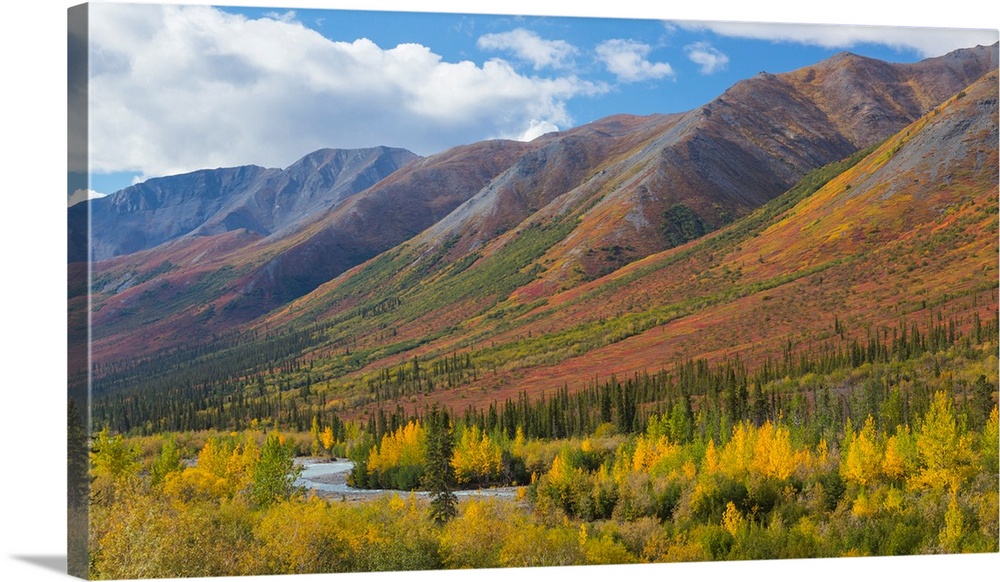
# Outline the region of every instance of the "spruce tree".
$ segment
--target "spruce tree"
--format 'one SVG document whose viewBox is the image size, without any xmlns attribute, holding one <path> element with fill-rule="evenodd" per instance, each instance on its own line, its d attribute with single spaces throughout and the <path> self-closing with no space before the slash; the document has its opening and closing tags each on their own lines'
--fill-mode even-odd
<svg viewBox="0 0 1000 582">
<path fill-rule="evenodd" d="M 447 413 L 435 405 L 428 416 L 427 427 L 427 463 L 425 476 L 427 488 L 431 496 L 430 509 L 430 517 L 435 523 L 443 524 L 457 514 L 457 499 L 451 489 L 455 476 L 451 465 L 453 446 L 453 435 Z"/>
<path fill-rule="evenodd" d="M 294 453 L 292 447 L 281 442 L 281 438 L 277 432 L 269 434 L 262 449 L 260 458 L 254 467 L 251 482 L 250 494 L 252 502 L 258 507 L 268 507 L 274 503 L 288 498 L 293 490 L 292 484 L 297 477 L 300 470 L 294 466 Z"/>
</svg>

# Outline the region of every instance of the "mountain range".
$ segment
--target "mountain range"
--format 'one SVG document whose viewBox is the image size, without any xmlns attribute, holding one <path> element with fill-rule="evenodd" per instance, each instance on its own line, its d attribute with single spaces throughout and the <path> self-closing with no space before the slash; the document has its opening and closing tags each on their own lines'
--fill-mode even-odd
<svg viewBox="0 0 1000 582">
<path fill-rule="evenodd" d="M 350 410 L 370 403 L 365 388 L 373 377 L 412 362 L 432 362 L 464 353 L 479 371 L 438 391 L 411 395 L 403 404 L 416 408 L 432 400 L 479 406 L 524 391 L 577 387 L 597 376 L 655 370 L 686 359 L 739 355 L 754 363 L 784 350 L 812 351 L 878 327 L 948 316 L 967 325 L 997 312 L 997 45 L 965 49 L 914 64 L 892 64 L 846 53 L 790 73 L 756 75 L 691 112 L 648 116 L 618 115 L 526 142 L 484 141 L 423 158 L 401 149 L 319 150 L 283 170 L 246 166 L 157 178 L 70 209 L 70 234 L 78 237 L 90 212 L 92 354 L 112 387 L 154 374 L 151 361 L 173 373 L 197 364 L 238 378 L 274 369 L 280 361 L 310 362 L 310 381 L 326 382 L 333 408 Z M 87 312 L 82 292 L 71 299 L 71 317 Z"/>
</svg>

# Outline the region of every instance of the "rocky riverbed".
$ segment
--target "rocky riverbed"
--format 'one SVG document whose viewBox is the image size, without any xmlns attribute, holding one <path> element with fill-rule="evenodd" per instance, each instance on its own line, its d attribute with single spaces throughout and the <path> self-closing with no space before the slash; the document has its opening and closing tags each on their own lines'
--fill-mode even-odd
<svg viewBox="0 0 1000 582">
<path fill-rule="evenodd" d="M 347 485 L 347 476 L 353 467 L 353 462 L 346 459 L 300 458 L 295 460 L 295 465 L 301 467 L 302 471 L 294 483 L 295 487 L 301 487 L 324 498 L 351 501 L 370 499 L 382 495 L 391 494 L 410 495 L 410 491 L 378 489 L 359 489 Z M 496 488 L 461 490 L 453 491 L 458 498 L 476 496 L 509 498 L 513 499 L 517 497 L 517 487 L 500 487 Z M 417 497 L 429 497 L 427 491 L 413 491 Z"/>
</svg>

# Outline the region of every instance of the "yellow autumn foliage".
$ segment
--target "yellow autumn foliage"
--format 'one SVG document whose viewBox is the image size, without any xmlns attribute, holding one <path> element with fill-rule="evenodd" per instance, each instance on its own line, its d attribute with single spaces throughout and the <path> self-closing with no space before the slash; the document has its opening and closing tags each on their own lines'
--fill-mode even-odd
<svg viewBox="0 0 1000 582">
<path fill-rule="evenodd" d="M 372 471 L 387 471 L 395 467 L 406 466 L 422 465 L 426 457 L 426 433 L 422 426 L 412 421 L 390 434 L 384 434 L 379 448 L 370 450 L 367 468 Z"/>
<path fill-rule="evenodd" d="M 704 459 L 702 465 L 702 474 L 709 476 L 719 472 L 719 459 L 717 450 L 715 446 L 714 439 L 710 439 L 706 448 Z"/>
<path fill-rule="evenodd" d="M 939 489 L 949 486 L 956 490 L 974 471 L 973 436 L 960 430 L 952 402 L 952 398 L 943 392 L 937 392 L 916 436 L 917 455 L 919 462 L 919 472 L 908 481 L 911 486 L 919 489 L 924 488 Z"/>
<path fill-rule="evenodd" d="M 879 503 L 868 494 L 866 489 L 861 489 L 851 508 L 852 515 L 861 518 L 872 517 L 879 511 Z"/>
<path fill-rule="evenodd" d="M 358 565 L 353 559 L 359 535 L 356 529 L 351 527 L 350 512 L 345 507 L 332 506 L 316 497 L 302 502 L 279 504 L 268 510 L 261 518 L 254 529 L 255 536 L 260 542 L 254 556 L 256 570 L 285 574 L 347 571 Z"/>
<path fill-rule="evenodd" d="M 336 442 L 334 434 L 332 429 L 329 425 L 320 433 L 320 440 L 323 447 L 326 451 L 330 451 L 332 447 Z"/>
<path fill-rule="evenodd" d="M 727 505 L 722 517 L 721 526 L 732 535 L 736 536 L 740 529 L 745 524 L 745 519 L 740 511 L 736 507 L 734 503 L 731 500 Z"/>
<path fill-rule="evenodd" d="M 166 495 L 178 501 L 186 503 L 200 500 L 209 501 L 221 498 L 228 494 L 229 488 L 226 479 L 199 467 L 189 467 L 181 471 L 169 473 L 163 480 L 163 490 Z"/>
<path fill-rule="evenodd" d="M 915 443 L 908 427 L 897 427 L 896 432 L 885 441 L 884 456 L 882 463 L 882 474 L 891 479 L 900 479 L 913 472 L 916 464 L 916 448 Z"/>
<path fill-rule="evenodd" d="M 169 473 L 163 481 L 164 493 L 176 500 L 186 502 L 227 498 L 231 498 L 247 490 L 260 457 L 260 450 L 252 433 L 247 432 L 243 442 L 234 445 L 235 440 L 233 436 L 223 439 L 213 437 L 208 439 L 198 455 L 196 466 Z"/>
<path fill-rule="evenodd" d="M 864 486 L 872 484 L 879 478 L 882 472 L 882 464 L 883 456 L 876 436 L 873 418 L 869 415 L 862 429 L 849 440 L 849 444 L 846 452 L 843 456 L 841 464 L 841 475 L 846 479 Z"/>
<path fill-rule="evenodd" d="M 965 525 L 962 513 L 957 500 L 957 494 L 953 491 L 950 496 L 948 508 L 944 516 L 944 525 L 939 533 L 939 540 L 942 550 L 949 553 L 957 553 L 961 551 L 961 543 L 964 533 Z"/>
<path fill-rule="evenodd" d="M 632 456 L 631 471 L 643 473 L 650 473 L 656 466 L 673 459 L 681 450 L 680 446 L 670 442 L 666 436 L 652 437 L 641 435 L 637 438 L 635 450 Z"/>
<path fill-rule="evenodd" d="M 553 461 L 547 475 L 551 480 L 559 482 L 566 480 L 569 475 L 568 472 L 572 469 L 566 465 L 562 455 L 557 455 Z"/>
<path fill-rule="evenodd" d="M 231 492 L 238 493 L 246 490 L 250 483 L 261 454 L 260 449 L 252 435 L 248 435 L 244 442 L 233 449 L 226 466 L 226 476 Z"/>
<path fill-rule="evenodd" d="M 794 471 L 799 461 L 792 449 L 789 432 L 786 428 L 773 425 L 769 420 L 756 430 L 756 437 L 753 445 L 754 457 L 750 466 L 751 470 L 763 476 L 781 480 L 787 479 Z"/>
<path fill-rule="evenodd" d="M 451 462 L 458 484 L 478 483 L 482 485 L 499 477 L 502 471 L 502 448 L 477 426 L 473 425 L 463 431 L 458 443 L 454 450 Z"/>
<path fill-rule="evenodd" d="M 756 430 L 754 426 L 748 422 L 743 422 L 735 425 L 731 438 L 722 449 L 719 455 L 719 462 L 720 472 L 733 479 L 742 479 L 748 472 L 753 460 L 753 443 Z"/>
<path fill-rule="evenodd" d="M 810 457 L 796 454 L 792 447 L 789 432 L 786 428 L 775 425 L 768 421 L 758 428 L 746 421 L 735 426 L 732 437 L 719 454 L 717 465 L 722 473 L 734 479 L 741 479 L 749 473 L 780 480 L 786 479 L 791 476 L 801 462 L 808 462 Z"/>
<path fill-rule="evenodd" d="M 902 491 L 894 487 L 890 487 L 886 492 L 882 501 L 882 507 L 888 511 L 900 511 L 904 505 L 904 497 Z"/>
<path fill-rule="evenodd" d="M 497 567 L 500 551 L 506 537 L 510 536 L 516 528 L 515 523 L 500 503 L 493 499 L 478 499 L 474 498 L 464 503 L 458 516 L 446 524 L 441 536 L 441 554 L 445 566 L 451 568 L 474 568 Z"/>
<path fill-rule="evenodd" d="M 214 437 L 207 440 L 205 444 L 199 453 L 197 460 L 197 467 L 208 473 L 224 479 L 227 475 L 227 467 L 234 448 L 227 441 Z"/>
</svg>

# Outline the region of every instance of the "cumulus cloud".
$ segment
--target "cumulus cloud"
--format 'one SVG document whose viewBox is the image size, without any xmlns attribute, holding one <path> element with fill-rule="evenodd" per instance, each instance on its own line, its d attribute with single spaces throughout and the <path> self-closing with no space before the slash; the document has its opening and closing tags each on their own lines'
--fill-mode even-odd
<svg viewBox="0 0 1000 582">
<path fill-rule="evenodd" d="M 515 139 L 522 141 L 530 141 L 544 134 L 554 132 L 559 130 L 559 128 L 551 123 L 543 120 L 531 120 L 528 128 Z"/>
<path fill-rule="evenodd" d="M 578 51 L 574 46 L 562 40 L 548 40 L 541 38 L 536 32 L 520 28 L 508 32 L 487 34 L 480 37 L 477 41 L 478 48 L 485 50 L 497 50 L 510 52 L 517 58 L 530 63 L 536 71 L 545 68 L 562 69 L 568 67 L 571 63 L 571 59 Z"/>
<path fill-rule="evenodd" d="M 96 199 L 105 197 L 108 194 L 101 193 L 93 190 L 85 189 L 78 189 L 68 198 L 68 206 L 74 206 L 74 205 L 89 199 Z"/>
<path fill-rule="evenodd" d="M 739 22 L 682 22 L 676 24 L 684 29 L 701 31 L 707 30 L 722 36 L 782 42 L 790 42 L 832 48 L 849 48 L 862 43 L 872 43 L 899 49 L 913 50 L 925 57 L 939 56 L 956 49 L 974 46 L 978 44 L 987 45 L 997 42 L 998 34 L 995 30 L 845 25 L 743 23 Z"/>
<path fill-rule="evenodd" d="M 152 176 L 247 163 L 284 167 L 308 152 L 324 147 L 399 146 L 426 155 L 456 145 L 491 138 L 516 138 L 536 133 L 539 127 L 553 128 L 572 124 L 564 103 L 572 97 L 597 94 L 607 89 L 568 74 L 549 78 L 523 76 L 504 60 L 448 62 L 425 46 L 409 43 L 385 49 L 366 39 L 335 43 L 288 17 L 252 19 L 203 6 L 96 4 L 90 11 L 90 168 L 97 172 L 129 171 Z"/>
<path fill-rule="evenodd" d="M 646 58 L 651 51 L 651 46 L 632 40 L 612 39 L 603 42 L 596 47 L 596 53 L 599 61 L 621 82 L 634 82 L 674 76 L 674 72 L 670 64 L 665 62 L 652 63 Z"/>
<path fill-rule="evenodd" d="M 723 53 L 707 42 L 696 42 L 683 47 L 690 60 L 699 66 L 699 69 L 702 74 L 709 75 L 718 71 L 724 69 L 729 60 L 728 56 Z"/>
</svg>

